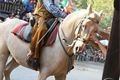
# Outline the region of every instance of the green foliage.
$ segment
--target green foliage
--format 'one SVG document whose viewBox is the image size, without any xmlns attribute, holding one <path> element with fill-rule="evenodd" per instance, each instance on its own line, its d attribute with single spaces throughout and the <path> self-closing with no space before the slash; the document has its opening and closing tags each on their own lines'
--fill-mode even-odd
<svg viewBox="0 0 120 80">
<path fill-rule="evenodd" d="M 111 26 L 112 16 L 105 16 L 101 21 L 99 25 L 101 25 L 99 26 L 105 29 L 106 27 L 110 27 Z"/>
<path fill-rule="evenodd" d="M 113 0 L 94 0 L 94 2 L 93 9 L 97 11 L 99 11 L 103 10 L 103 18 L 100 24 L 101 27 L 104 28 L 105 28 L 111 25 L 111 23 L 113 12 Z"/>
<path fill-rule="evenodd" d="M 78 5 L 76 6 L 79 8 L 85 9 L 87 6 L 87 0 L 73 0 L 74 3 Z"/>
<path fill-rule="evenodd" d="M 113 12 L 113 0 L 93 0 L 94 2 L 93 6 L 93 10 L 98 11 L 98 12 L 102 10 L 103 10 L 103 18 L 101 22 L 100 21 L 100 26 L 103 28 L 105 28 L 111 25 L 111 23 Z M 78 5 L 76 6 L 81 9 L 85 9 L 87 6 L 87 4 L 91 4 L 92 2 L 92 0 L 73 0 L 74 3 Z"/>
</svg>

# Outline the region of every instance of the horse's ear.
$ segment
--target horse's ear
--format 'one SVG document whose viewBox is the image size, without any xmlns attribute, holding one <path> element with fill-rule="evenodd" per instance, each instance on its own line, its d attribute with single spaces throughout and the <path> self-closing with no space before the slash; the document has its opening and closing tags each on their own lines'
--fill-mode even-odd
<svg viewBox="0 0 120 80">
<path fill-rule="evenodd" d="M 99 16 L 101 20 L 103 16 L 103 11 L 102 9 L 99 13 Z"/>
<path fill-rule="evenodd" d="M 99 16 L 102 16 L 103 15 L 103 11 L 102 9 L 99 13 Z"/>
<path fill-rule="evenodd" d="M 87 8 L 87 10 L 88 14 L 92 13 L 92 5 L 90 3 Z"/>
</svg>

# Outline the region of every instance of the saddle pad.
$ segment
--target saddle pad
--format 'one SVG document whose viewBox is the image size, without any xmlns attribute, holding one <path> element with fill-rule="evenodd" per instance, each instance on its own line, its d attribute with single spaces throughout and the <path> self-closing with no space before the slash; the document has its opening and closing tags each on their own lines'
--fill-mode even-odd
<svg viewBox="0 0 120 80">
<path fill-rule="evenodd" d="M 32 26 L 28 23 L 23 23 L 15 27 L 12 31 L 12 33 L 19 37 L 20 39 L 26 41 L 26 42 L 30 42 L 31 40 L 31 34 Z"/>
</svg>

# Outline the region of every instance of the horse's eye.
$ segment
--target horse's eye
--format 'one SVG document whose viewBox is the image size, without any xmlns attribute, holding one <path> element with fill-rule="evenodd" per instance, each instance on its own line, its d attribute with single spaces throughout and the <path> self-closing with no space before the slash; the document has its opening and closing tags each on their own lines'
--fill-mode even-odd
<svg viewBox="0 0 120 80">
<path fill-rule="evenodd" d="M 87 18 L 91 20 L 91 18 L 89 17 Z"/>
<path fill-rule="evenodd" d="M 85 39 L 83 42 L 86 43 Z"/>
<path fill-rule="evenodd" d="M 88 42 L 84 39 L 83 38 L 83 43 L 87 43 Z"/>
<path fill-rule="evenodd" d="M 97 19 L 96 23 L 99 24 L 99 21 Z"/>
</svg>

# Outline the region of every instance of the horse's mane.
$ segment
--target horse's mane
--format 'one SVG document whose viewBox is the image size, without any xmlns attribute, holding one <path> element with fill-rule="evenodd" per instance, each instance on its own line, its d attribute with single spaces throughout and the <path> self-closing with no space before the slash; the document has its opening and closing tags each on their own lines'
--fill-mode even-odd
<svg viewBox="0 0 120 80">
<path fill-rule="evenodd" d="M 80 9 L 82 10 L 72 12 L 72 13 L 67 16 L 61 24 L 60 26 L 64 27 L 65 26 L 69 26 L 67 27 L 74 26 L 80 23 L 81 19 L 87 15 L 87 13 L 86 9 Z"/>
</svg>

